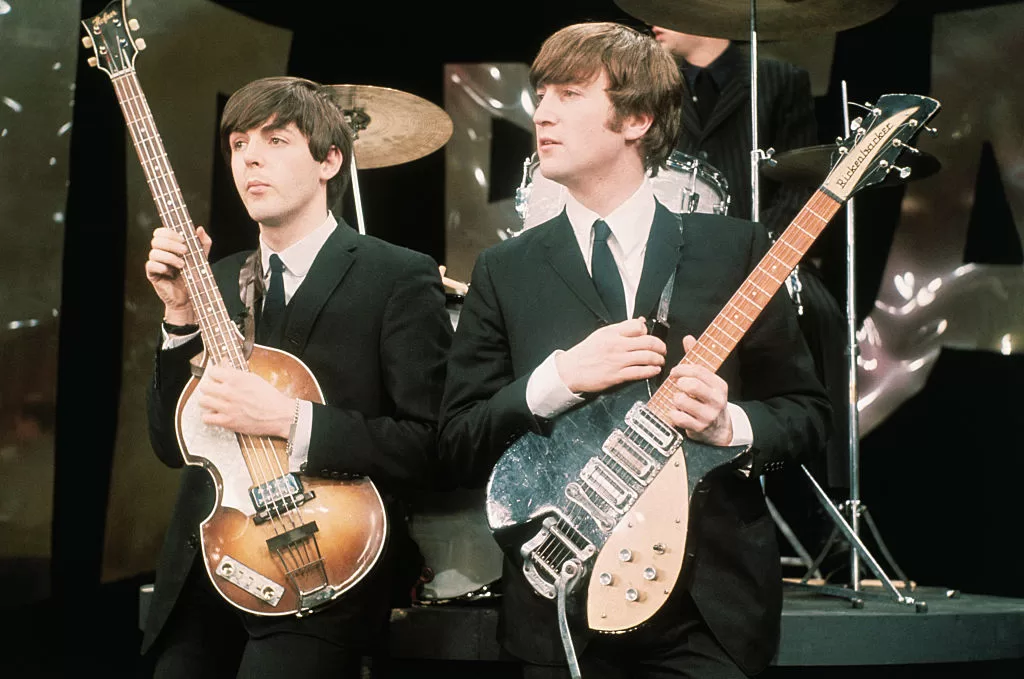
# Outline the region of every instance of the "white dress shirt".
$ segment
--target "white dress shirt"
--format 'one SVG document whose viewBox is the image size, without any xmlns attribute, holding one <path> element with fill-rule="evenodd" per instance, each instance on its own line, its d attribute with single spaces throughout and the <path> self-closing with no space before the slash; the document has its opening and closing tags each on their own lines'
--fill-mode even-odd
<svg viewBox="0 0 1024 679">
<path fill-rule="evenodd" d="M 302 239 L 280 252 L 275 252 L 260 236 L 260 247 L 262 270 L 264 274 L 264 289 L 268 289 L 270 274 L 269 258 L 273 254 L 277 254 L 285 266 L 282 276 L 286 306 L 304 280 L 322 246 L 337 227 L 337 220 L 329 210 L 328 216 L 322 225 Z M 289 471 L 297 472 L 308 458 L 312 424 L 312 402 L 299 399 L 298 417 L 291 443 L 291 453 L 289 459 Z M 162 349 L 172 349 L 189 341 L 198 333 L 182 336 L 172 336 L 163 331 Z"/>
<path fill-rule="evenodd" d="M 636 294 L 642 273 L 647 243 L 655 214 L 656 204 L 652 186 L 646 178 L 634 194 L 603 218 L 611 232 L 608 244 L 622 280 L 628 317 L 633 317 Z M 526 397 L 528 408 L 536 416 L 549 419 L 582 402 L 583 398 L 567 387 L 558 372 L 555 359 L 562 350 L 556 350 L 535 369 L 527 382 Z M 572 195 L 568 193 L 565 209 L 588 271 L 592 275 L 591 260 L 594 234 L 593 225 L 601 216 L 579 203 Z M 733 438 L 729 445 L 749 445 L 753 439 L 749 418 L 739 406 L 729 402 L 728 409 L 732 422 Z"/>
</svg>

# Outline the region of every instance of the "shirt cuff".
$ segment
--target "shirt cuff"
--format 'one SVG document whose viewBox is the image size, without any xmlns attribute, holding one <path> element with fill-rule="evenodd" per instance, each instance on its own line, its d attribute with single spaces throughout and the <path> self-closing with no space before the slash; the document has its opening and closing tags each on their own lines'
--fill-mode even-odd
<svg viewBox="0 0 1024 679">
<path fill-rule="evenodd" d="M 184 345 L 200 334 L 199 331 L 186 335 L 172 335 L 167 333 L 165 329 L 161 326 L 162 341 L 161 346 L 161 350 L 170 350 Z"/>
<path fill-rule="evenodd" d="M 311 440 L 313 408 L 312 402 L 299 399 L 299 407 L 294 436 L 291 442 L 291 451 L 288 464 L 290 472 L 301 472 L 300 468 L 307 462 Z"/>
<path fill-rule="evenodd" d="M 729 445 L 734 446 L 745 446 L 749 447 L 753 441 L 753 433 L 749 418 L 743 409 L 737 405 L 730 402 L 727 406 L 732 424 L 733 437 Z"/>
<path fill-rule="evenodd" d="M 526 389 L 526 399 L 528 407 L 532 414 L 540 418 L 549 419 L 585 401 L 580 395 L 574 393 L 565 385 L 558 372 L 555 359 L 562 351 L 557 349 L 535 369 L 529 378 Z"/>
</svg>

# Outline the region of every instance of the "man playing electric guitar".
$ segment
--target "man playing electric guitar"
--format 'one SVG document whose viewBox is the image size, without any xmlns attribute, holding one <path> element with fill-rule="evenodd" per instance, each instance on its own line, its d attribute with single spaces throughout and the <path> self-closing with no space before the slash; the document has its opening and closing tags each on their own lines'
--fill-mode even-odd
<svg viewBox="0 0 1024 679">
<path fill-rule="evenodd" d="M 433 479 L 437 419 L 451 330 L 437 266 L 429 257 L 360 234 L 330 213 L 346 189 L 346 167 L 353 149 L 351 133 L 330 88 L 300 78 L 260 79 L 240 89 L 227 101 L 219 132 L 238 193 L 259 229 L 259 250 L 226 257 L 212 267 L 217 286 L 232 317 L 255 317 L 255 342 L 284 350 L 302 360 L 318 382 L 326 405 L 287 395 L 260 374 L 208 363 L 197 389 L 199 423 L 184 422 L 190 413 L 175 409 L 190 374 L 190 359 L 203 349 L 198 316 L 183 280 L 186 245 L 175 229 L 156 229 L 145 272 L 165 307 L 163 332 L 150 394 L 149 411 L 152 444 L 161 460 L 172 467 L 182 466 L 181 433 L 201 424 L 252 437 L 272 437 L 288 440 L 288 471 L 300 473 L 298 479 L 369 477 L 384 496 L 390 538 L 374 568 L 348 590 L 307 617 L 256 615 L 232 607 L 213 587 L 200 551 L 199 528 L 215 504 L 214 478 L 201 467 L 187 466 L 157 572 L 155 593 L 145 631 L 144 650 L 152 648 L 157 677 L 359 677 L 361 657 L 372 653 L 374 639 L 386 623 L 400 560 L 419 568 L 406 552 L 409 542 L 395 492 Z M 331 539 L 322 514 L 302 526 L 266 542 L 276 545 L 305 531 L 316 531 L 321 542 Z M 265 509 L 268 520 L 289 513 L 292 494 Z M 260 604 L 242 588 L 220 582 L 225 591 L 237 592 L 242 604 Z M 200 227 L 198 240 L 209 253 L 210 239 Z M 419 573 L 403 573 L 406 592 Z M 273 484 L 256 489 L 271 495 Z M 295 551 L 311 552 L 307 542 Z"/>
<path fill-rule="evenodd" d="M 669 422 L 689 438 L 717 445 L 748 446 L 748 467 L 725 469 L 707 476 L 700 513 L 690 521 L 689 544 L 696 556 L 673 587 L 668 603 L 644 627 L 612 637 L 573 630 L 583 677 L 742 677 L 764 670 L 776 651 L 781 617 L 782 582 L 775 533 L 757 478 L 767 468 L 799 450 L 818 450 L 826 438 L 830 410 L 787 295 L 776 295 L 716 374 L 698 365 L 678 365 L 683 354 L 724 306 L 768 248 L 768 235 L 760 225 L 717 215 L 695 214 L 674 215 L 656 201 L 645 172 L 663 162 L 676 142 L 682 86 L 676 65 L 654 39 L 615 23 L 576 24 L 554 33 L 543 45 L 529 73 L 539 99 L 534 119 L 542 175 L 569 188 L 566 210 L 548 222 L 482 252 L 477 260 L 450 356 L 441 419 L 440 447 L 445 471 L 465 485 L 482 485 L 508 445 L 524 432 L 544 433 L 548 422 L 605 390 L 667 372 L 678 392 L 668 409 Z M 565 659 L 554 603 L 535 594 L 518 564 L 506 558 L 500 636 L 504 649 L 526 662 L 524 677 L 565 676 Z M 664 341 L 649 332 L 644 319 L 652 319 L 671 273 L 675 274 Z M 665 497 L 666 507 L 686 498 Z"/>
</svg>

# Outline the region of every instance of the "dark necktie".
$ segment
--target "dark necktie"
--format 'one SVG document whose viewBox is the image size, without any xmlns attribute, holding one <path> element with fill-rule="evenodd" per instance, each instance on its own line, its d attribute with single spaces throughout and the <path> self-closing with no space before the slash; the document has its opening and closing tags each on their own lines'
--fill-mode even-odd
<svg viewBox="0 0 1024 679">
<path fill-rule="evenodd" d="M 266 341 L 270 334 L 279 322 L 285 308 L 285 301 L 283 279 L 284 264 L 276 253 L 269 256 L 271 274 L 268 289 L 265 299 L 259 326 L 261 340 Z"/>
<path fill-rule="evenodd" d="M 624 290 L 621 278 L 607 241 L 610 234 L 610 228 L 604 221 L 599 219 L 593 224 L 594 234 L 591 263 L 593 280 L 598 293 L 610 314 L 614 322 L 626 320 L 626 307 Z"/>
<path fill-rule="evenodd" d="M 693 97 L 696 109 L 702 126 L 706 124 L 711 115 L 718 97 L 718 93 L 710 72 L 706 69 L 702 68 L 697 70 L 696 76 L 694 80 L 693 91 Z"/>
</svg>

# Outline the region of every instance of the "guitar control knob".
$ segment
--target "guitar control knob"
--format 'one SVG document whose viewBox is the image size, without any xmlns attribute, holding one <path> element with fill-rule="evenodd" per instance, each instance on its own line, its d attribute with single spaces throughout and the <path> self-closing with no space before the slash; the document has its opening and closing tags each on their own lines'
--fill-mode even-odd
<svg viewBox="0 0 1024 679">
<path fill-rule="evenodd" d="M 625 593 L 625 599 L 630 602 L 636 602 L 639 598 L 639 592 L 634 588 L 628 588 Z"/>
<path fill-rule="evenodd" d="M 625 562 L 630 562 L 632 559 L 632 554 L 631 550 L 623 548 L 619 553 L 619 557 L 620 561 Z"/>
<path fill-rule="evenodd" d="M 134 41 L 135 47 L 140 51 L 145 50 L 147 46 L 145 41 L 143 38 L 139 38 Z"/>
<path fill-rule="evenodd" d="M 93 47 L 93 42 L 91 36 L 86 35 L 80 40 L 85 48 L 90 49 Z"/>
<path fill-rule="evenodd" d="M 643 572 L 643 578 L 646 580 L 652 581 L 656 579 L 657 575 L 657 570 L 653 567 L 646 567 Z"/>
<path fill-rule="evenodd" d="M 665 546 L 661 543 L 655 543 L 652 548 L 654 552 L 660 555 L 666 552 Z"/>
<path fill-rule="evenodd" d="M 274 589 L 270 587 L 266 587 L 261 590 L 262 597 L 269 601 L 273 601 L 275 594 Z"/>
<path fill-rule="evenodd" d="M 135 18 L 133 18 L 128 21 L 128 27 L 134 31 L 138 30 L 140 26 L 139 21 Z"/>
<path fill-rule="evenodd" d="M 613 576 L 609 573 L 603 572 L 599 574 L 599 581 L 601 585 L 606 586 L 610 586 L 613 581 Z"/>
</svg>

